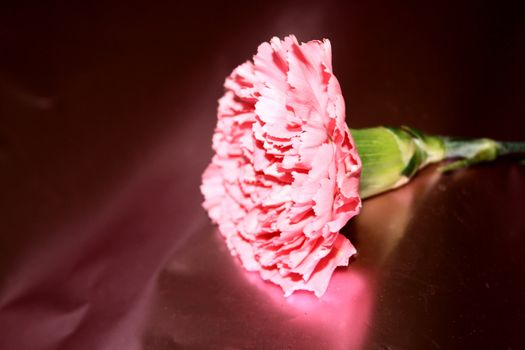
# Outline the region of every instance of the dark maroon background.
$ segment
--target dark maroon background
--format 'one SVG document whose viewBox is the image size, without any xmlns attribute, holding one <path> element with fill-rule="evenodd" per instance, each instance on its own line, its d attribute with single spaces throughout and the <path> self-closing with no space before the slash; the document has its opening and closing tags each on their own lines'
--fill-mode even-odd
<svg viewBox="0 0 525 350">
<path fill-rule="evenodd" d="M 211 156 L 211 136 L 224 77 L 238 64 L 250 58 L 262 41 L 292 33 L 303 41 L 327 37 L 332 41 L 334 68 L 347 101 L 348 121 L 352 127 L 407 124 L 432 133 L 525 140 L 525 11 L 514 4 L 470 2 L 390 4 L 374 1 L 322 1 L 316 2 L 289 1 L 228 3 L 172 2 L 150 6 L 116 0 L 81 6 L 66 2 L 40 3 L 14 2 L 0 6 L 0 320 L 0 349 L 9 349 L 389 349 L 525 349 L 525 167 L 506 161 L 439 176 L 434 167 L 424 171 L 413 183 L 401 189 L 366 201 L 361 215 L 345 230 L 361 253 L 348 269 L 338 270 L 323 300 L 301 293 L 284 300 L 279 289 L 242 270 L 229 253 L 200 206 L 199 177 Z"/>
</svg>

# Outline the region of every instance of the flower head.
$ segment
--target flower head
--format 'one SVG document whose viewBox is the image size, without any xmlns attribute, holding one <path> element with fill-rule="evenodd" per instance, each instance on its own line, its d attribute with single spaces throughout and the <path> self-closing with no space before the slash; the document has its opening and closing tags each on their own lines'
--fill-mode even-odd
<svg viewBox="0 0 525 350">
<path fill-rule="evenodd" d="M 237 67 L 225 81 L 225 94 L 219 101 L 218 120 L 213 139 L 213 148 L 216 153 L 203 175 L 201 190 L 205 198 L 204 206 L 224 237 L 232 254 L 238 256 L 246 269 L 259 272 L 262 278 L 281 286 L 287 296 L 298 290 L 312 290 L 319 298 L 325 292 L 334 269 L 338 266 L 347 265 L 350 257 L 356 252 L 349 240 L 338 232 L 360 210 L 361 202 L 358 192 L 361 163 L 345 120 L 345 107 L 339 84 L 332 71 L 330 43 L 327 39 L 299 44 L 293 35 L 282 40 L 275 38 L 260 45 L 254 59 Z"/>
</svg>

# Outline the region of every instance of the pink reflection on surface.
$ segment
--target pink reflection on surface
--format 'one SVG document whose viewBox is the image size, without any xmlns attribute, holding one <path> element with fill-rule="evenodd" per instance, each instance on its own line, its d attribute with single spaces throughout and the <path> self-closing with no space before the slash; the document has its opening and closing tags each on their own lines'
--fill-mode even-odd
<svg viewBox="0 0 525 350">
<path fill-rule="evenodd" d="M 311 293 L 305 292 L 299 292 L 285 298 L 281 288 L 263 280 L 256 273 L 246 272 L 242 273 L 250 283 L 270 298 L 276 308 L 287 315 L 293 323 L 311 333 L 316 334 L 320 343 L 328 345 L 330 349 L 360 349 L 363 345 L 372 310 L 375 291 L 373 275 L 360 268 L 337 269 L 333 276 L 327 291 L 321 299 Z"/>
</svg>

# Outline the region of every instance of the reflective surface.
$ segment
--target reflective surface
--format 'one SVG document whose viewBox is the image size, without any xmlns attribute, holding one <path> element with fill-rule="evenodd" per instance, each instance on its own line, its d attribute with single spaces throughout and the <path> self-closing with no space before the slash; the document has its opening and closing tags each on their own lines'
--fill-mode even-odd
<svg viewBox="0 0 525 350">
<path fill-rule="evenodd" d="M 200 206 L 199 176 L 211 157 L 210 139 L 215 122 L 216 99 L 221 95 L 223 78 L 238 64 L 251 57 L 259 43 L 275 35 L 296 34 L 300 40 L 328 37 L 332 40 L 334 68 L 347 100 L 348 121 L 354 127 L 408 124 L 431 133 L 489 137 L 506 140 L 525 138 L 525 117 L 525 24 L 521 9 L 465 3 L 454 6 L 414 4 L 405 8 L 373 2 L 350 4 L 332 1 L 299 3 L 283 1 L 276 5 L 171 5 L 152 7 L 113 2 L 85 7 L 2 5 L 0 25 L 0 274 L 0 349 L 453 349 L 522 349 L 525 345 L 521 329 L 525 321 L 525 167 L 509 160 L 443 175 L 429 167 L 408 186 L 366 201 L 361 215 L 344 229 L 360 252 L 348 269 L 338 269 L 325 296 L 320 300 L 306 293 L 283 299 L 280 289 L 239 268 Z"/>
</svg>

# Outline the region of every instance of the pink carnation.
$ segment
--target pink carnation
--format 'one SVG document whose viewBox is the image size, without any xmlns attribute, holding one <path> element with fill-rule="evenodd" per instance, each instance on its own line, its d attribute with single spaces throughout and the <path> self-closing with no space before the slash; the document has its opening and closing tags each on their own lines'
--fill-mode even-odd
<svg viewBox="0 0 525 350">
<path fill-rule="evenodd" d="M 201 190 L 205 198 L 204 206 L 224 237 L 232 254 L 238 256 L 247 270 L 259 272 L 262 278 L 281 286 L 287 296 L 298 290 L 312 290 L 318 297 L 323 296 L 335 267 L 348 265 L 349 258 L 356 252 L 350 241 L 338 232 L 360 209 L 361 203 L 358 191 L 361 163 L 345 120 L 345 107 L 339 84 L 332 72 L 330 42 L 326 40 L 299 44 L 293 35 L 281 40 L 274 37 L 270 42 L 261 44 L 253 60 L 238 66 L 225 81 L 226 92 L 219 101 L 218 120 L 213 139 L 213 148 L 216 153 L 203 175 Z"/>
</svg>

